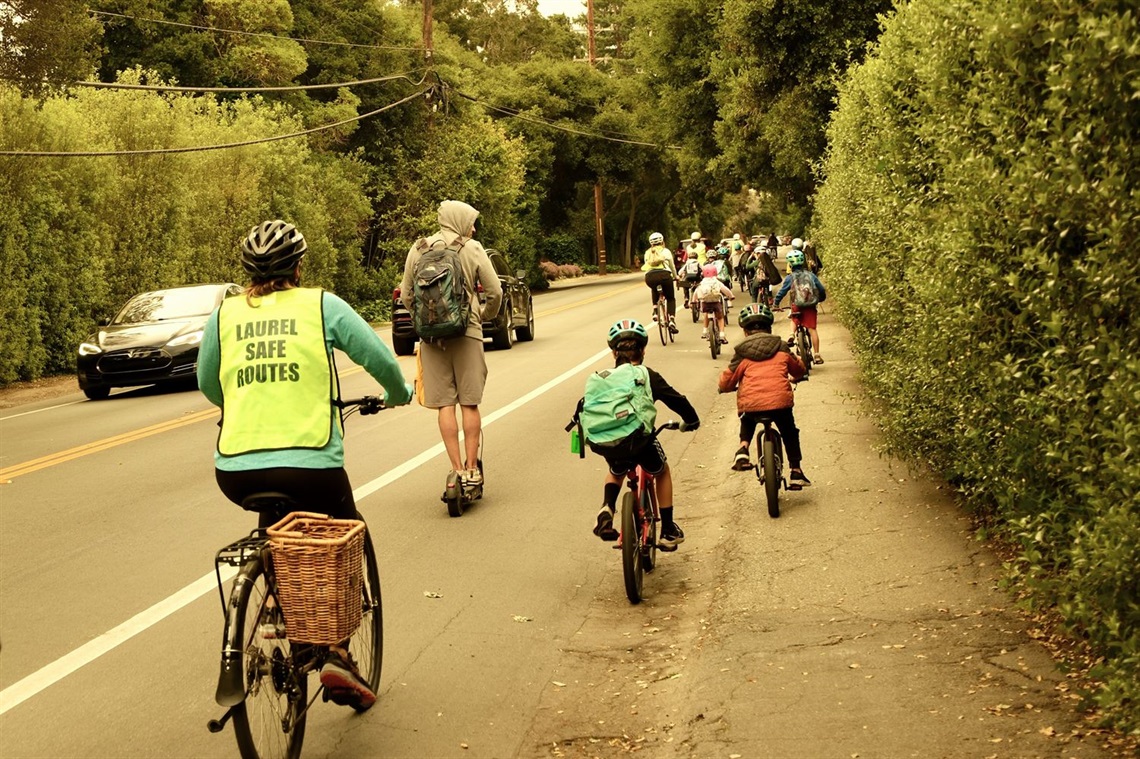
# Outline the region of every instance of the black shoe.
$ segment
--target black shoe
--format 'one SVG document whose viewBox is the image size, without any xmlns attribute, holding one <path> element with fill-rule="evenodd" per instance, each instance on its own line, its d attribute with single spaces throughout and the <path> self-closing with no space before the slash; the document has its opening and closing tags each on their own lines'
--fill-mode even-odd
<svg viewBox="0 0 1140 759">
<path fill-rule="evenodd" d="M 752 465 L 747 448 L 742 447 L 736 452 L 734 462 L 731 468 L 735 471 L 746 471 L 751 469 L 753 465 Z"/>
<path fill-rule="evenodd" d="M 366 711 L 376 702 L 376 695 L 360 676 L 351 659 L 345 659 L 336 654 L 321 668 L 320 681 L 325 688 L 330 700 L 339 705 L 351 706 L 358 711 Z"/>
<path fill-rule="evenodd" d="M 658 548 L 663 551 L 669 552 L 676 551 L 679 544 L 685 541 L 684 533 L 674 520 L 670 525 L 662 527 L 658 542 Z"/>
<path fill-rule="evenodd" d="M 619 533 L 613 526 L 613 521 L 614 511 L 604 504 L 598 513 L 595 527 L 592 532 L 602 540 L 608 542 L 616 541 L 619 537 Z"/>
<path fill-rule="evenodd" d="M 792 468 L 790 475 L 790 480 L 793 482 L 797 482 L 805 486 L 812 484 L 800 468 Z"/>
</svg>

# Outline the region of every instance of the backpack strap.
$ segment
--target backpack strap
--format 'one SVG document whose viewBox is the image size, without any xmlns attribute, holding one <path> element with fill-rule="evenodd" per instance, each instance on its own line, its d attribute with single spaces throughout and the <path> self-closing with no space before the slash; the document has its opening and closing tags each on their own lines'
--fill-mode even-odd
<svg viewBox="0 0 1140 759">
<path fill-rule="evenodd" d="M 570 432 L 576 425 L 578 433 L 578 438 L 582 442 L 579 449 L 579 457 L 585 459 L 585 449 L 586 447 L 584 433 L 580 419 L 580 415 L 584 406 L 584 396 L 578 400 L 573 416 L 565 428 L 565 432 Z"/>
</svg>

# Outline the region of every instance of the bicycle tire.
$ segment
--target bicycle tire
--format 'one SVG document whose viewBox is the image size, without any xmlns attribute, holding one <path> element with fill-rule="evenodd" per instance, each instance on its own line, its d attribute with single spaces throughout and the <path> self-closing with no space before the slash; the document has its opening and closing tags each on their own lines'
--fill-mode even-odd
<svg viewBox="0 0 1140 759">
<path fill-rule="evenodd" d="M 634 494 L 631 490 L 624 495 L 622 503 L 622 521 L 621 540 L 624 583 L 628 599 L 633 604 L 638 604 L 642 599 L 643 577 L 644 569 L 642 558 L 640 529 L 637 523 Z"/>
<path fill-rule="evenodd" d="M 710 350 L 713 360 L 717 359 L 719 355 L 721 346 L 719 327 L 715 317 L 711 320 L 709 332 Z"/>
<path fill-rule="evenodd" d="M 382 596 L 377 561 L 370 533 L 366 530 L 364 537 L 364 557 L 362 591 L 362 616 L 360 625 L 350 638 L 348 646 L 350 655 L 355 663 L 362 678 L 369 686 L 373 693 L 378 694 L 381 677 L 383 658 L 383 629 Z M 359 713 L 368 709 L 354 707 Z"/>
<path fill-rule="evenodd" d="M 663 300 L 659 300 L 656 305 L 656 311 L 659 334 L 659 337 L 663 346 L 667 345 L 668 321 L 666 310 L 666 306 Z"/>
<path fill-rule="evenodd" d="M 692 315 L 692 319 L 693 323 L 697 323 L 699 320 L 699 302 L 694 299 L 690 300 L 690 307 Z M 694 293 L 690 292 L 690 298 L 693 298 L 693 294 Z"/>
<path fill-rule="evenodd" d="M 244 700 L 234 708 L 233 720 L 239 751 L 243 759 L 299 759 L 305 730 L 308 693 L 307 675 L 299 675 L 294 664 L 292 646 L 284 637 L 264 638 L 262 624 L 274 624 L 283 618 L 266 605 L 272 596 L 262 562 L 258 559 L 245 564 L 235 581 L 232 592 L 237 595 L 230 605 L 230 613 L 237 615 L 237 640 L 242 641 L 242 673 L 246 691 Z"/>
<path fill-rule="evenodd" d="M 648 518 L 649 523 L 646 531 L 646 541 L 642 546 L 643 563 L 645 572 L 650 573 L 655 569 L 656 565 L 657 544 L 659 521 L 647 491 L 642 498 L 642 514 Z"/>
<path fill-rule="evenodd" d="M 771 518 L 778 518 L 780 514 L 779 499 L 780 495 L 781 477 L 777 460 L 778 452 L 774 449 L 778 442 L 774 435 L 762 435 L 761 440 L 762 462 L 764 478 L 764 482 L 768 513 Z"/>
<path fill-rule="evenodd" d="M 797 331 L 796 336 L 797 350 L 805 367 L 805 376 L 810 375 L 813 359 L 811 351 L 811 346 L 810 335 L 805 328 L 800 327 Z"/>
</svg>

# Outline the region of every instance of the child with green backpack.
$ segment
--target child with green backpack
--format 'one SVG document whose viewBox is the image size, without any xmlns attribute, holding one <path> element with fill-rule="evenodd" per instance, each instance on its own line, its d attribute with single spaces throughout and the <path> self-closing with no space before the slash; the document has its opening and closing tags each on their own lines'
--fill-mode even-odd
<svg viewBox="0 0 1140 759">
<path fill-rule="evenodd" d="M 615 360 L 615 369 L 595 373 L 588 378 L 585 393 L 576 415 L 587 445 L 606 459 L 609 468 L 604 483 L 604 502 L 598 514 L 593 533 L 604 541 L 616 541 L 619 535 L 612 523 L 624 476 L 639 464 L 647 473 L 653 473 L 662 526 L 657 546 L 662 550 L 673 551 L 685 538 L 673 515 L 673 486 L 670 468 L 660 443 L 653 437 L 656 421 L 656 401 L 660 401 L 682 418 L 681 431 L 695 431 L 699 426 L 699 418 L 692 404 L 658 373 L 642 364 L 649 334 L 643 325 L 634 320 L 625 319 L 615 323 L 609 330 L 608 342 Z"/>
</svg>

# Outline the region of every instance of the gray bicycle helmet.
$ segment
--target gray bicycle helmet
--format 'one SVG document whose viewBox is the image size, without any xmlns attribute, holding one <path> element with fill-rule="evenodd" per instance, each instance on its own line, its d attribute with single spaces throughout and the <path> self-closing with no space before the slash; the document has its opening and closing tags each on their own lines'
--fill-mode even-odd
<svg viewBox="0 0 1140 759">
<path fill-rule="evenodd" d="M 257 279 L 269 279 L 291 275 L 307 251 L 307 244 L 303 236 L 293 224 L 280 220 L 270 220 L 253 227 L 241 244 L 242 254 L 241 259 L 244 269 Z"/>
</svg>

